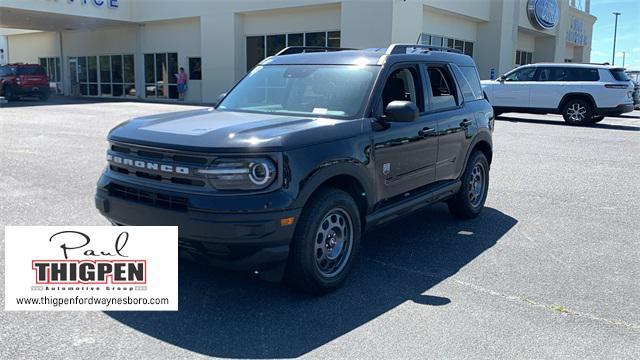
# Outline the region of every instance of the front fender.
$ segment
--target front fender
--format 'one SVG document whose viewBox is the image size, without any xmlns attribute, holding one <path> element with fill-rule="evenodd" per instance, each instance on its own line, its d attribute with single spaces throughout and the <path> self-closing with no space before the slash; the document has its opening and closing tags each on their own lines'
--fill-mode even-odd
<svg viewBox="0 0 640 360">
<path fill-rule="evenodd" d="M 367 199 L 367 203 L 369 208 L 373 207 L 373 196 L 371 196 L 373 189 L 373 185 L 366 166 L 364 163 L 353 159 L 340 159 L 326 162 L 320 165 L 315 169 L 306 177 L 300 181 L 299 190 L 299 194 L 293 205 L 295 208 L 304 206 L 308 200 L 317 189 L 325 183 L 336 177 L 341 176 L 349 177 L 358 182 L 362 188 L 363 194 Z"/>
</svg>

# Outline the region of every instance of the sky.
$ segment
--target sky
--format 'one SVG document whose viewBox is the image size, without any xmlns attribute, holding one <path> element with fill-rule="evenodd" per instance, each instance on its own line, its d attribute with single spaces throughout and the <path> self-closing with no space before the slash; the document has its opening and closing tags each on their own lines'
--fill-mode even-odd
<svg viewBox="0 0 640 360">
<path fill-rule="evenodd" d="M 616 54 L 615 65 L 623 66 L 623 56 L 622 52 L 626 52 L 625 65 L 626 69 L 631 69 L 640 70 L 640 0 L 591 0 L 590 13 L 598 18 L 594 25 L 592 39 L 591 62 L 612 62 L 615 17 L 612 13 L 616 11 L 622 13 L 618 18 L 618 23 L 616 47 Z"/>
</svg>

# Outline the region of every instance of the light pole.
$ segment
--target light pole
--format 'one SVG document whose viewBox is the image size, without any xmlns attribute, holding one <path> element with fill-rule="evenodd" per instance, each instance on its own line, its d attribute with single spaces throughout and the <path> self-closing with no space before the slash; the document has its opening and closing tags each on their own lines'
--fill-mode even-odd
<svg viewBox="0 0 640 360">
<path fill-rule="evenodd" d="M 612 65 L 615 65 L 615 49 L 616 45 L 617 29 L 618 16 L 622 14 L 619 12 L 613 12 L 613 13 L 615 16 L 614 38 L 613 43 L 613 48 Z"/>
</svg>

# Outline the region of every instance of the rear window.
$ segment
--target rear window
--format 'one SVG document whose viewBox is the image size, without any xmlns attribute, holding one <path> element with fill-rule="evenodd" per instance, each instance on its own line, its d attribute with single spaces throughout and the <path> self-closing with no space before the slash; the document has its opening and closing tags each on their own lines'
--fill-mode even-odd
<svg viewBox="0 0 640 360">
<path fill-rule="evenodd" d="M 20 66 L 18 67 L 17 68 L 17 75 L 46 75 L 46 73 L 43 67 L 39 66 Z"/>
<path fill-rule="evenodd" d="M 610 69 L 610 71 L 612 75 L 616 80 L 621 81 L 626 81 L 630 80 L 630 79 L 624 71 L 624 69 L 620 69 Z"/>
<path fill-rule="evenodd" d="M 483 94 L 479 78 L 477 71 L 475 67 L 467 66 L 460 66 L 453 64 L 453 69 L 465 101 L 469 101 L 483 99 Z"/>
</svg>

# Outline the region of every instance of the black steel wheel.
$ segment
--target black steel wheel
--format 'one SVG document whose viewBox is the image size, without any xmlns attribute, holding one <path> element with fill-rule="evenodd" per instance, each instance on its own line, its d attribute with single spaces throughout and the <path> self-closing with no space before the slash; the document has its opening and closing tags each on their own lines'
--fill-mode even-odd
<svg viewBox="0 0 640 360">
<path fill-rule="evenodd" d="M 479 215 L 484 206 L 487 196 L 489 181 L 489 165 L 486 156 L 480 151 L 474 151 L 469 158 L 464 172 L 461 179 L 461 186 L 455 196 L 448 201 L 449 210 L 454 216 L 465 219 L 473 218 Z"/>
<path fill-rule="evenodd" d="M 301 291 L 314 294 L 319 294 L 333 291 L 343 284 L 349 272 L 358 249 L 361 236 L 361 226 L 360 211 L 354 200 L 348 193 L 335 188 L 325 187 L 318 190 L 308 201 L 296 225 L 295 233 L 290 246 L 289 260 L 286 268 L 285 278 L 287 282 Z"/>
</svg>

